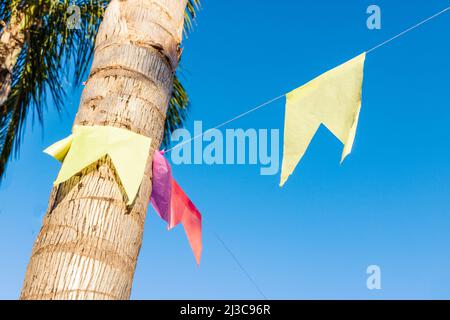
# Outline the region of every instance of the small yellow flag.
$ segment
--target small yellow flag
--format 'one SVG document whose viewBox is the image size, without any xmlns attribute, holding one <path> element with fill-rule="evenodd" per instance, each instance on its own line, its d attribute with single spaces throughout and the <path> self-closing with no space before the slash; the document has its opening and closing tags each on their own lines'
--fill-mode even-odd
<svg viewBox="0 0 450 320">
<path fill-rule="evenodd" d="M 44 152 L 63 162 L 57 178 L 54 184 L 56 185 L 68 180 L 74 175 L 106 155 L 110 157 L 126 193 L 128 198 L 128 204 L 132 203 L 136 196 L 144 175 L 146 163 L 150 152 L 151 138 L 137 134 L 128 130 L 107 126 L 74 126 L 73 134 L 47 148 Z"/>
<path fill-rule="evenodd" d="M 366 52 L 351 60 L 325 73 L 299 88 L 286 95 L 286 103 L 284 141 L 283 159 L 280 186 L 283 186 L 303 156 L 311 141 L 321 124 L 325 125 L 344 145 L 341 161 L 341 164 L 347 155 L 351 152 L 356 132 L 361 105 L 361 96 L 364 64 Z"/>
</svg>

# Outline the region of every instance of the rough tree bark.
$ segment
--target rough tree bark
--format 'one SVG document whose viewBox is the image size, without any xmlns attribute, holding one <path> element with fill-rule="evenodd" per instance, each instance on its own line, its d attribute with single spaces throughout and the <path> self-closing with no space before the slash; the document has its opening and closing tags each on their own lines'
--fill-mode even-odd
<svg viewBox="0 0 450 320">
<path fill-rule="evenodd" d="M 22 50 L 25 40 L 25 36 L 23 14 L 19 12 L 14 12 L 7 26 L 2 20 L 1 22 L 3 30 L 0 35 L 0 107 L 6 101 L 10 92 L 12 80 L 12 73 L 20 53 Z"/>
<path fill-rule="evenodd" d="M 97 37 L 93 63 L 74 124 L 79 125 L 99 125 L 121 127 L 152 138 L 152 148 L 146 168 L 146 172 L 138 195 L 133 205 L 127 207 L 125 195 L 109 158 L 105 157 L 58 187 L 53 188 L 42 227 L 33 248 L 20 299 L 129 299 L 135 268 L 142 241 L 144 223 L 151 191 L 151 155 L 159 146 L 163 136 L 165 116 L 172 89 L 174 73 L 178 64 L 185 9 L 187 0 L 113 0 L 107 9 Z"/>
</svg>

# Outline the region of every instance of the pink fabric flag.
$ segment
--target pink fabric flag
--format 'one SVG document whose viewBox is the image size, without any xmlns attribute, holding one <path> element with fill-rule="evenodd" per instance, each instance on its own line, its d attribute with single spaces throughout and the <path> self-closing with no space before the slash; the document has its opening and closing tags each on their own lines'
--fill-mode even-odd
<svg viewBox="0 0 450 320">
<path fill-rule="evenodd" d="M 153 159 L 153 187 L 151 201 L 152 205 L 159 216 L 168 223 L 168 229 L 172 229 L 177 225 L 181 223 L 185 230 L 187 237 L 196 259 L 198 265 L 200 262 L 202 247 L 201 214 L 192 202 L 173 178 L 170 165 L 163 155 L 164 151 L 155 151 Z"/>
<path fill-rule="evenodd" d="M 151 203 L 158 215 L 164 220 L 170 224 L 170 220 L 171 192 L 171 184 L 172 176 L 171 169 L 170 165 L 163 155 L 164 151 L 155 151 L 154 153 L 152 167 L 152 188 Z"/>
<path fill-rule="evenodd" d="M 176 181 L 172 179 L 171 217 L 172 217 L 170 229 L 179 223 L 182 223 L 186 233 L 187 237 L 196 259 L 197 264 L 200 264 L 200 261 L 202 249 L 202 234 L 201 215 L 199 211 L 180 187 Z"/>
</svg>

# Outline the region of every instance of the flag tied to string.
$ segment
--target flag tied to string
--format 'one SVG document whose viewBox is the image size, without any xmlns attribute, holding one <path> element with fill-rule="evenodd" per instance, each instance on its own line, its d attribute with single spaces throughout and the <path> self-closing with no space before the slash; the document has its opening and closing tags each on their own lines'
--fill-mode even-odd
<svg viewBox="0 0 450 320">
<path fill-rule="evenodd" d="M 283 159 L 280 186 L 283 186 L 305 153 L 311 141 L 321 124 L 333 133 L 344 145 L 341 162 L 350 154 L 355 137 L 361 105 L 363 72 L 366 53 L 364 53 L 325 73 L 286 95 L 286 104 L 284 138 Z"/>
<path fill-rule="evenodd" d="M 167 222 L 169 230 L 180 224 L 182 224 L 195 257 L 197 264 L 200 264 L 202 248 L 202 221 L 201 214 L 192 202 L 178 184 L 172 177 L 172 171 L 170 165 L 163 155 L 164 151 L 155 151 L 153 158 L 153 175 L 151 203 L 156 212 L 163 220 Z"/>
<path fill-rule="evenodd" d="M 110 157 L 127 196 L 129 205 L 133 203 L 143 179 L 147 160 L 150 153 L 151 139 L 124 129 L 107 126 L 74 126 L 73 134 L 49 147 L 43 151 L 63 163 L 54 184 L 56 185 L 68 180 L 73 176 L 106 155 Z M 153 188 L 151 203 L 160 217 L 168 223 L 168 229 L 172 229 L 179 224 L 183 225 L 198 265 L 199 264 L 202 250 L 201 215 L 197 209 L 172 176 L 170 165 L 164 157 L 163 152 L 155 151 L 153 161 Z"/>
<path fill-rule="evenodd" d="M 108 126 L 74 126 L 72 134 L 66 138 L 56 143 L 43 151 L 63 163 L 54 185 L 57 185 L 68 180 L 73 176 L 88 166 L 94 163 L 106 155 L 108 155 L 111 159 L 128 199 L 127 204 L 132 204 L 136 196 L 144 176 L 145 168 L 150 152 L 151 138 L 124 129 Z"/>
</svg>

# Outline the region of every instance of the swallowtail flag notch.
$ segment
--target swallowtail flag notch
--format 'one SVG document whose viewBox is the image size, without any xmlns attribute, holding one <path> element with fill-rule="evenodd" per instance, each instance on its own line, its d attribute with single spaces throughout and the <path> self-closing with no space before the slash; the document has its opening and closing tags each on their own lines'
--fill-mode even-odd
<svg viewBox="0 0 450 320">
<path fill-rule="evenodd" d="M 56 185 L 68 180 L 73 176 L 106 155 L 110 157 L 113 163 L 118 176 L 128 198 L 127 205 L 132 204 L 136 196 L 144 176 L 146 164 L 150 154 L 151 138 L 138 134 L 128 130 L 109 126 L 74 126 L 72 135 L 56 143 L 43 151 L 63 163 L 54 185 Z"/>
<path fill-rule="evenodd" d="M 284 138 L 283 159 L 280 186 L 283 186 L 305 153 L 311 141 L 321 124 L 333 133 L 344 145 L 341 160 L 341 164 L 346 157 L 351 152 L 357 128 L 361 104 L 363 72 L 366 53 L 364 53 L 323 74 L 311 81 L 286 95 L 286 104 Z"/>
</svg>

